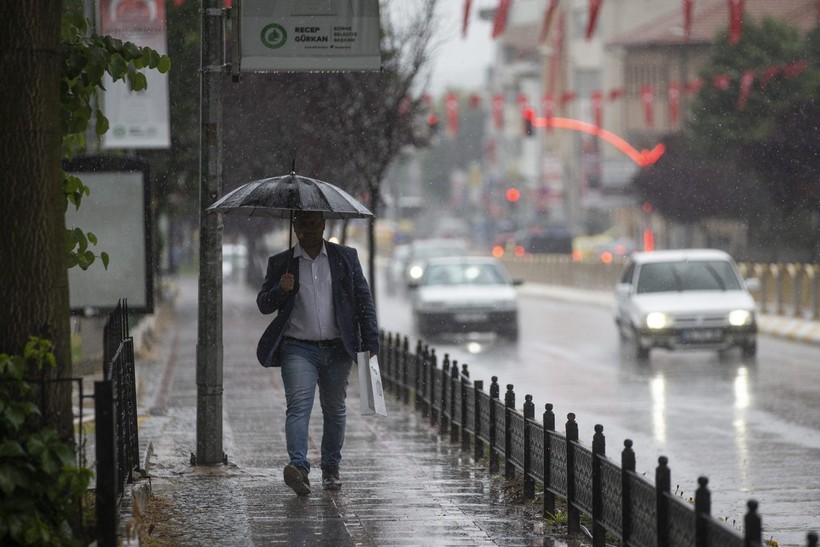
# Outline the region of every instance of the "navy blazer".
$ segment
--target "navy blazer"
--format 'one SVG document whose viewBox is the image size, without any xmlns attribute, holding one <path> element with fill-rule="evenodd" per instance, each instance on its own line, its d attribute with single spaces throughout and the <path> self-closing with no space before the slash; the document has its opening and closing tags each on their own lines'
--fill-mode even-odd
<svg viewBox="0 0 820 547">
<path fill-rule="evenodd" d="M 372 355 L 379 351 L 378 327 L 374 302 L 360 263 L 356 249 L 325 241 L 325 246 L 328 256 L 336 323 L 340 331 L 345 349 L 355 363 L 357 351 L 370 351 Z M 299 288 L 299 259 L 294 257 L 293 247 L 269 258 L 265 280 L 257 297 L 258 309 L 264 314 L 278 312 L 261 337 L 257 347 L 257 358 L 263 367 L 279 367 L 278 353 L 285 328 L 290 318 Z M 295 279 L 294 290 L 286 294 L 279 287 L 280 277 L 288 271 L 293 274 Z"/>
</svg>

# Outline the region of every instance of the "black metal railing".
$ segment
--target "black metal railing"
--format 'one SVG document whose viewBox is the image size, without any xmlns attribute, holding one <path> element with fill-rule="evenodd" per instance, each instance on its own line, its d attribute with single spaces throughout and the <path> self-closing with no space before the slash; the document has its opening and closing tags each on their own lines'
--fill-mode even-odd
<svg viewBox="0 0 820 547">
<path fill-rule="evenodd" d="M 116 546 L 120 508 L 126 482 L 130 483 L 133 478 L 132 472 L 139 469 L 139 449 L 134 351 L 133 340 L 129 335 L 127 302 L 121 299 L 107 318 L 104 330 L 104 342 L 103 379 L 94 383 L 96 434 L 96 486 L 97 540 L 99 546 Z"/>
<path fill-rule="evenodd" d="M 431 425 L 467 451 L 472 450 L 476 461 L 483 459 L 486 451 L 490 473 L 498 473 L 503 458 L 505 476 L 511 479 L 521 474 L 524 497 L 534 499 L 536 481 L 543 485 L 543 515 L 548 518 L 556 514 L 556 496 L 566 502 L 568 533 L 582 533 L 581 516 L 585 515 L 592 520 L 591 534 L 594 547 L 604 547 L 607 532 L 627 545 L 637 547 L 741 547 L 762 545 L 762 523 L 754 500 L 748 500 L 742 533 L 711 515 L 711 496 L 706 476 L 701 478 L 692 504 L 671 491 L 671 473 L 666 456 L 658 457 L 654 485 L 635 471 L 636 460 L 632 440 L 625 440 L 619 464 L 607 457 L 603 425 L 595 425 L 591 448 L 581 443 L 575 414 L 568 413 L 564 433 L 556 432 L 556 420 L 552 404 L 547 403 L 540 422 L 535 417 L 535 406 L 530 395 L 526 395 L 522 410 L 517 409 L 513 385 L 508 385 L 502 401 L 497 377 L 493 376 L 487 393 L 482 380 L 470 380 L 468 368 L 445 356 L 439 368 L 436 350 L 418 340 L 414 354 L 409 351 L 409 338 L 382 332 L 380 360 L 385 388 L 406 404 L 412 403 L 418 411 L 429 417 Z M 807 546 L 817 547 L 817 534 L 811 531 L 807 536 Z"/>
</svg>

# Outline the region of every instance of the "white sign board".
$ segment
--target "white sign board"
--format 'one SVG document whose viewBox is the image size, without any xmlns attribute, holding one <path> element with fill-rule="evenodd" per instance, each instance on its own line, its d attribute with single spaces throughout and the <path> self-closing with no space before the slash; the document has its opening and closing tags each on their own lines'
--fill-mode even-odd
<svg viewBox="0 0 820 547">
<path fill-rule="evenodd" d="M 67 172 L 77 176 L 90 188 L 90 195 L 84 196 L 79 209 L 70 204 L 66 212 L 66 228 L 71 229 L 78 228 L 96 235 L 99 244 L 88 247 L 96 255 L 106 251 L 111 260 L 106 270 L 98 257 L 87 270 L 82 270 L 79 266 L 69 269 L 70 306 L 73 313 L 106 313 L 113 309 L 119 299 L 127 298 L 129 311 L 137 313 L 153 313 L 153 272 L 151 227 L 149 205 L 148 167 L 143 161 L 117 158 L 83 158 L 64 165 Z"/>
<path fill-rule="evenodd" d="M 377 70 L 381 69 L 379 0 L 242 0 L 236 3 L 239 10 L 240 72 Z"/>
<path fill-rule="evenodd" d="M 110 130 L 103 135 L 102 147 L 108 149 L 165 149 L 170 147 L 170 138 L 168 74 L 164 74 L 152 69 L 144 69 L 148 88 L 138 92 L 131 91 L 124 80 L 114 82 L 108 74 L 104 75 L 103 111 L 110 124 Z M 141 47 L 149 47 L 161 54 L 167 54 L 165 0 L 99 0 L 101 33 L 130 42 Z"/>
</svg>

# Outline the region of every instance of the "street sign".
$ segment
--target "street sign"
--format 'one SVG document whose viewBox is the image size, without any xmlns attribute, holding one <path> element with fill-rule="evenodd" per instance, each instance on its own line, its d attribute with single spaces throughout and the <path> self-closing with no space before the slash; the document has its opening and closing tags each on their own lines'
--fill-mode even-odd
<svg viewBox="0 0 820 547">
<path fill-rule="evenodd" d="M 238 41 L 240 72 L 276 72 L 380 70 L 381 66 L 379 0 L 242 0 L 235 3 L 239 18 Z"/>
</svg>

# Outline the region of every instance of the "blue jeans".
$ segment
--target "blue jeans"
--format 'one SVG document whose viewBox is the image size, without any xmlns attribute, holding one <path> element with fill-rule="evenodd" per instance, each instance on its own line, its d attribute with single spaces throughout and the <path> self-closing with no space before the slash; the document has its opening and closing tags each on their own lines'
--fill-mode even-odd
<svg viewBox="0 0 820 547">
<path fill-rule="evenodd" d="M 341 461 L 341 451 L 344 441 L 346 422 L 346 393 L 352 361 L 341 343 L 332 347 L 320 347 L 285 339 L 281 351 L 281 371 L 286 397 L 286 433 L 287 449 L 291 464 L 310 471 L 310 464 L 307 458 L 309 423 L 318 383 L 323 419 L 323 432 L 321 446 L 321 468 L 337 469 Z"/>
</svg>

